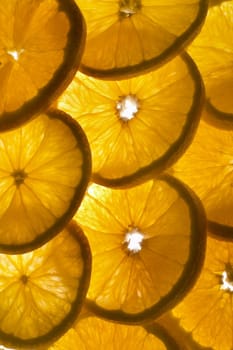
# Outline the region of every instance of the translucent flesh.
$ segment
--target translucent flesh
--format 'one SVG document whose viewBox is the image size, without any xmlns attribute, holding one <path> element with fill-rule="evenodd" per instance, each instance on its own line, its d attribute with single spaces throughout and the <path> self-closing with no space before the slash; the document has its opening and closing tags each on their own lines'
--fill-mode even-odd
<svg viewBox="0 0 233 350">
<path fill-rule="evenodd" d="M 173 168 L 175 176 L 187 183 L 198 195 L 201 199 L 206 209 L 208 219 L 219 223 L 225 225 L 233 227 L 232 206 L 233 208 L 233 189 L 232 185 L 233 177 L 233 132 L 229 130 L 224 130 L 216 128 L 202 121 L 199 126 L 197 133 L 191 145 L 184 155 L 180 158 Z"/>
<path fill-rule="evenodd" d="M 119 178 L 133 174 L 143 168 L 151 165 L 170 151 L 173 158 L 175 151 L 171 150 L 176 142 L 186 144 L 186 139 L 179 141 L 185 124 L 190 123 L 190 129 L 195 116 L 188 115 L 192 106 L 196 87 L 194 79 L 188 68 L 193 69 L 182 59 L 178 57 L 158 70 L 132 79 L 119 81 L 104 81 L 92 78 L 79 73 L 58 101 L 58 107 L 71 114 L 82 126 L 88 138 L 92 152 L 93 164 L 93 172 L 107 179 Z M 127 122 L 122 122 L 115 105 L 122 97 L 130 94 L 137 97 L 139 109 L 134 118 Z"/>
<path fill-rule="evenodd" d="M 207 93 L 207 97 L 213 106 L 220 111 L 233 114 L 233 102 L 232 98 L 233 84 L 232 75 L 233 77 L 233 45 L 232 41 L 233 31 L 233 1 L 226 1 L 209 9 L 206 21 L 201 32 L 190 46 L 189 52 L 195 60 L 202 74 L 205 84 Z"/>
<path fill-rule="evenodd" d="M 79 244 L 65 229 L 61 234 L 42 247 L 29 253 L 18 255 L 10 255 L 0 254 L 0 296 L 1 300 L 0 321 L 0 330 L 8 335 L 17 337 L 24 340 L 41 336 L 46 334 L 51 331 L 68 315 L 77 296 L 80 285 L 80 279 L 83 274 L 83 269 L 84 263 Z"/>
<path fill-rule="evenodd" d="M 74 329 L 69 330 L 63 337 L 52 346 L 49 350 L 67 350 L 68 348 L 73 349 L 77 348 L 81 350 L 95 350 L 98 346 L 98 350 L 102 350 L 106 349 L 113 350 L 132 350 L 136 349 L 145 350 L 151 350 L 152 348 L 158 350 L 166 350 L 167 348 L 165 344 L 156 336 L 147 332 L 142 326 L 130 326 L 112 323 L 103 320 L 96 317 L 88 317 L 78 322 Z"/>
<path fill-rule="evenodd" d="M 98 305 L 106 309 L 122 310 L 133 314 L 144 310 L 159 302 L 174 286 L 181 275 L 190 253 L 190 213 L 186 202 L 180 197 L 178 192 L 163 181 L 152 181 L 128 190 L 112 190 L 96 185 L 91 185 L 75 217 L 82 227 L 88 238 L 91 246 L 93 257 L 93 269 L 88 297 Z M 137 227 L 144 236 L 141 251 L 136 254 L 130 254 L 124 244 L 125 234 L 133 227 Z"/>
<path fill-rule="evenodd" d="M 76 189 L 82 178 L 83 154 L 82 154 L 76 139 L 70 128 L 62 121 L 58 119 L 52 119 L 45 115 L 41 115 L 34 120 L 22 127 L 6 133 L 2 133 L 0 137 L 0 186 L 1 190 L 0 201 L 0 243 L 3 244 L 19 245 L 25 243 L 30 242 L 50 228 L 68 210 Z M 21 184 L 17 185 L 12 174 L 18 170 L 23 170 L 26 175 Z"/>
<path fill-rule="evenodd" d="M 47 83 L 52 79 L 55 72 L 62 63 L 64 56 L 64 52 L 67 42 L 67 37 L 70 25 L 66 13 L 58 8 L 59 4 L 57 0 L 42 1 L 16 0 L 5 0 L 0 2 L 0 78 L 1 82 L 0 91 L 1 96 L 0 103 L 0 114 L 17 110 L 26 102 L 34 98 Z M 15 59 L 9 52 L 13 51 L 18 59 Z"/>
<path fill-rule="evenodd" d="M 200 345 L 210 347 L 215 350 L 231 350 L 233 345 L 233 336 L 232 332 L 233 322 L 232 293 L 221 289 L 221 274 L 226 268 L 227 263 L 233 264 L 233 244 L 229 242 L 219 241 L 213 239 L 209 237 L 207 241 L 207 250 L 205 264 L 198 281 L 193 289 L 178 306 L 173 309 L 173 314 L 181 319 L 181 324 L 187 331 L 191 331 L 194 338 Z"/>
</svg>

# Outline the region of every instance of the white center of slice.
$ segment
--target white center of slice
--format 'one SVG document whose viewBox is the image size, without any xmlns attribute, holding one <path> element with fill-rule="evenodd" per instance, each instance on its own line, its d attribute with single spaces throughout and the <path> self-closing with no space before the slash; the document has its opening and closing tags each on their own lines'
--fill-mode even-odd
<svg viewBox="0 0 233 350">
<path fill-rule="evenodd" d="M 135 253 L 139 252 L 142 248 L 142 244 L 144 237 L 144 236 L 141 232 L 136 229 L 133 229 L 133 230 L 129 232 L 126 234 L 124 242 L 127 244 L 127 248 L 131 253 Z"/>
<path fill-rule="evenodd" d="M 223 290 L 233 292 L 233 283 L 229 280 L 228 275 L 226 271 L 225 270 L 222 274 L 222 283 L 220 289 Z"/>
<path fill-rule="evenodd" d="M 7 53 L 16 61 L 18 61 L 20 56 L 23 52 L 24 50 L 22 49 L 20 50 L 8 50 Z"/>
<path fill-rule="evenodd" d="M 137 13 L 141 6 L 141 0 L 121 0 L 120 3 L 120 14 L 122 17 L 126 17 L 126 18 L 131 16 Z"/>
<path fill-rule="evenodd" d="M 125 15 L 125 17 L 129 17 L 136 13 L 136 10 L 128 7 L 121 7 L 120 12 L 120 13 Z"/>
<path fill-rule="evenodd" d="M 138 98 L 137 100 L 136 96 L 130 95 L 128 95 L 124 97 L 116 103 L 116 108 L 118 112 L 119 118 L 124 121 L 128 121 L 135 117 L 135 116 L 138 111 L 139 107 L 138 102 Z"/>
</svg>

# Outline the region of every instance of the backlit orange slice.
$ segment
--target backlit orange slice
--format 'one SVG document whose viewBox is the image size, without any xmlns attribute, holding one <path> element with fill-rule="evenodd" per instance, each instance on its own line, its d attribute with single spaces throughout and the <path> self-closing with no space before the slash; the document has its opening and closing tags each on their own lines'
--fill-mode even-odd
<svg viewBox="0 0 233 350">
<path fill-rule="evenodd" d="M 78 8 L 72 0 L 38 0 L 34 1 L 24 0 L 0 0 L 0 82 L 0 130 L 5 130 L 19 125 L 26 121 L 36 113 L 44 111 L 51 103 L 65 88 L 71 80 L 78 68 L 84 46 L 85 34 L 85 26 L 82 15 Z"/>
<path fill-rule="evenodd" d="M 55 110 L 51 110 L 45 114 L 40 115 L 20 128 L 0 134 L 0 250 L 13 253 L 27 251 L 39 246 L 50 239 L 61 230 L 72 217 L 77 209 L 83 197 L 90 177 L 91 157 L 87 140 L 82 130 L 74 120 L 63 112 Z"/>
<path fill-rule="evenodd" d="M 150 319 L 154 320 L 158 316 L 178 302 L 189 290 L 195 282 L 201 268 L 205 251 L 205 218 L 201 204 L 194 193 L 173 177 L 164 176 L 155 180 L 148 181 L 141 185 L 125 190 L 112 189 L 93 184 L 88 187 L 87 193 L 75 217 L 83 229 L 89 240 L 93 256 L 93 269 L 89 291 L 87 304 L 90 310 L 102 317 L 126 323 L 138 323 Z"/>
</svg>

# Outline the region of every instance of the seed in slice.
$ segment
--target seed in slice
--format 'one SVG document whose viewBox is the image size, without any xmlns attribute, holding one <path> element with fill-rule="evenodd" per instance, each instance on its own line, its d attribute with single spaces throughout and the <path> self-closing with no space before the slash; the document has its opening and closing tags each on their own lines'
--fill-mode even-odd
<svg viewBox="0 0 233 350">
<path fill-rule="evenodd" d="M 90 310 L 102 317 L 126 323 L 136 323 L 155 318 L 179 301 L 191 287 L 195 281 L 202 265 L 205 248 L 205 218 L 201 204 L 194 194 L 174 177 L 164 176 L 129 189 L 111 189 L 95 184 L 90 185 L 75 218 L 81 225 L 89 240 L 93 256 L 93 269 L 88 296 L 87 304 Z"/>
<path fill-rule="evenodd" d="M 205 263 L 199 278 L 196 284 L 192 290 L 177 307 L 173 310 L 173 314 L 180 319 L 181 324 L 187 331 L 191 331 L 195 340 L 202 345 L 210 347 L 214 350 L 231 350 L 233 347 L 233 338 L 232 334 L 233 320 L 232 291 L 233 293 L 233 243 L 208 237 L 207 242 L 207 247 Z"/>
<path fill-rule="evenodd" d="M 5 0 L 0 2 L 0 93 L 1 97 L 0 102 L 0 130 L 6 130 L 10 128 L 18 126 L 26 121 L 36 113 L 44 111 L 48 106 L 66 87 L 73 77 L 78 68 L 83 50 L 86 31 L 84 21 L 80 11 L 72 0 L 39 0 L 35 1 L 21 0 Z"/>
<path fill-rule="evenodd" d="M 84 195 L 90 177 L 91 157 L 88 142 L 82 130 L 74 120 L 63 112 L 55 110 L 44 113 L 20 128 L 0 134 L 0 186 L 1 190 L 0 199 L 0 251 L 16 253 L 32 250 L 50 239 L 62 229 L 75 213 Z"/>
<path fill-rule="evenodd" d="M 203 101 L 203 94 L 202 81 L 194 63 L 188 55 L 184 54 L 177 57 L 159 69 L 143 75 L 122 81 L 105 81 L 97 79 L 78 73 L 70 85 L 58 101 L 59 108 L 71 114 L 82 126 L 88 138 L 92 152 L 93 166 L 93 181 L 111 187 L 120 187 L 136 184 L 160 173 L 177 159 L 190 143 L 198 125 Z"/>
<path fill-rule="evenodd" d="M 161 65 L 181 51 L 197 34 L 203 23 L 207 12 L 208 4 L 207 0 L 186 0 L 182 1 L 174 0 L 165 0 L 161 1 L 149 0 L 99 0 L 96 6 L 93 5 L 93 0 L 75 0 L 82 11 L 87 24 L 87 40 L 80 68 L 86 74 L 105 79 L 119 79 L 135 75 L 150 70 L 152 67 Z"/>
<path fill-rule="evenodd" d="M 111 350 L 116 350 L 120 349 L 125 350 L 149 350 L 153 349 L 158 350 L 178 350 L 180 349 L 172 337 L 168 334 L 164 328 L 156 325 L 150 325 L 145 328 L 142 326 L 132 326 L 113 323 L 93 316 L 89 316 L 78 321 L 74 329 L 71 329 L 48 350 L 65 350 L 69 349 L 90 350 L 102 350 L 106 349 Z"/>
<path fill-rule="evenodd" d="M 190 46 L 189 51 L 197 64 L 202 74 L 206 86 L 207 102 L 207 112 L 206 117 L 209 122 L 221 127 L 233 129 L 233 101 L 232 97 L 233 85 L 233 39 L 233 1 L 227 1 L 218 2 L 217 4 L 209 9 L 206 21 L 201 32 Z"/>
<path fill-rule="evenodd" d="M 204 205 L 209 223 L 209 229 L 214 233 L 223 237 L 232 239 L 233 235 L 233 189 L 232 185 L 233 181 L 233 131 L 220 129 L 213 126 L 207 123 L 203 120 L 200 124 L 194 140 L 189 148 L 173 167 L 173 174 L 186 183 L 195 191 L 202 201 Z"/>
<path fill-rule="evenodd" d="M 0 254 L 0 273 L 1 277 L 0 296 L 1 300 L 0 319 L 0 342 L 7 346 L 34 348 L 42 344 L 53 341 L 67 331 L 79 313 L 87 291 L 90 277 L 91 261 L 91 255 L 88 243 L 81 229 L 72 221 L 60 234 L 41 247 L 31 252 L 17 255 L 12 255 Z"/>
</svg>

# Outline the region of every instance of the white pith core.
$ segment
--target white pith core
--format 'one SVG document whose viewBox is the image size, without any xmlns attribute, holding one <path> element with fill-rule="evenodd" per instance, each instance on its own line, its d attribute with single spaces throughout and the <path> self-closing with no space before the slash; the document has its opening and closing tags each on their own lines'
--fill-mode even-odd
<svg viewBox="0 0 233 350">
<path fill-rule="evenodd" d="M 228 276 L 227 271 L 224 271 L 222 274 L 222 283 L 220 289 L 223 290 L 233 292 L 233 282 L 229 280 Z"/>
<path fill-rule="evenodd" d="M 138 101 L 136 97 L 137 96 L 130 95 L 128 95 L 124 97 L 116 103 L 116 108 L 118 112 L 119 118 L 123 120 L 124 121 L 128 121 L 135 117 L 135 116 L 138 111 Z"/>
<path fill-rule="evenodd" d="M 20 56 L 23 52 L 24 50 L 22 49 L 20 50 L 8 50 L 7 53 L 16 61 L 18 61 Z"/>
<path fill-rule="evenodd" d="M 136 13 L 136 10 L 126 7 L 122 7 L 120 10 L 120 12 L 126 16 L 127 17 L 129 17 Z"/>
<path fill-rule="evenodd" d="M 120 14 L 124 17 L 129 17 L 135 14 L 138 10 L 140 6 L 140 1 L 136 0 L 124 0 L 120 2 Z"/>
<path fill-rule="evenodd" d="M 139 231 L 136 228 L 126 234 L 124 242 L 127 244 L 127 248 L 129 252 L 134 253 L 138 253 L 142 248 L 142 244 L 144 237 L 144 235 Z"/>
</svg>

